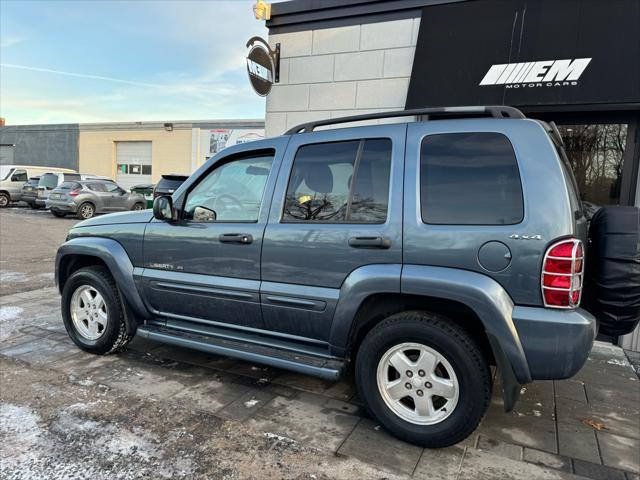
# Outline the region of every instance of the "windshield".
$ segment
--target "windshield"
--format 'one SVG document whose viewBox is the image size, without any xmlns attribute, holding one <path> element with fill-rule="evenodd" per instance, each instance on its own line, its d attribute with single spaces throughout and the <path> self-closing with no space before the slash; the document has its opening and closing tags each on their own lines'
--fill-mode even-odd
<svg viewBox="0 0 640 480">
<path fill-rule="evenodd" d="M 13 167 L 11 166 L 5 165 L 1 165 L 0 168 L 0 180 L 6 180 L 9 175 L 13 169 Z"/>
</svg>

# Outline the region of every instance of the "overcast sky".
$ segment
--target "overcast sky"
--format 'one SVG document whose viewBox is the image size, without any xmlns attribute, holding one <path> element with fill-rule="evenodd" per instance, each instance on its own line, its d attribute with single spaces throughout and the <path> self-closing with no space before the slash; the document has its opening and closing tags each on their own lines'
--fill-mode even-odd
<svg viewBox="0 0 640 480">
<path fill-rule="evenodd" d="M 253 1 L 90 0 L 0 0 L 0 116 L 5 117 L 8 125 L 20 124 L 195 119 L 264 118 L 264 100 L 251 90 L 245 68 L 246 42 L 253 35 L 268 36 L 264 23 L 254 19 L 252 9 Z"/>
</svg>

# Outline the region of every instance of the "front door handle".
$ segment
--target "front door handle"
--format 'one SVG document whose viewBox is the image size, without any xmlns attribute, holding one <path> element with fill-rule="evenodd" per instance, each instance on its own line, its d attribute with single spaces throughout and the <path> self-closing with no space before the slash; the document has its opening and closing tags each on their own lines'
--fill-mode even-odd
<svg viewBox="0 0 640 480">
<path fill-rule="evenodd" d="M 374 248 L 387 249 L 391 247 L 391 240 L 387 238 L 381 237 L 351 237 L 348 242 L 350 247 L 357 248 Z"/>
<path fill-rule="evenodd" d="M 243 233 L 236 234 L 235 232 L 230 234 L 221 234 L 218 238 L 221 243 L 231 243 L 250 244 L 254 241 L 252 235 Z"/>
</svg>

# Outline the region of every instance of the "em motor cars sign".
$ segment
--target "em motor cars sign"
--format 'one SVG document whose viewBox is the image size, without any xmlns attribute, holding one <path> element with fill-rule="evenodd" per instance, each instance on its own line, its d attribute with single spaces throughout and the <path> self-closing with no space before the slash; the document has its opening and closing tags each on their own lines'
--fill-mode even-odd
<svg viewBox="0 0 640 480">
<path fill-rule="evenodd" d="M 577 85 L 578 80 L 591 61 L 591 58 L 580 58 L 572 60 L 568 59 L 558 60 L 513 63 L 492 65 L 478 85 L 524 84 L 522 86 L 560 86 Z"/>
</svg>

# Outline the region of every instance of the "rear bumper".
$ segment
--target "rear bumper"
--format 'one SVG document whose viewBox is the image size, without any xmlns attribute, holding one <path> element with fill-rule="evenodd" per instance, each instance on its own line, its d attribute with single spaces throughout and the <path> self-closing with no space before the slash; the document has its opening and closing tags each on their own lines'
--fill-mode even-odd
<svg viewBox="0 0 640 480">
<path fill-rule="evenodd" d="M 30 205 L 35 205 L 36 203 L 36 197 L 32 195 L 26 194 L 22 194 L 21 198 L 21 202 L 22 201 Z"/>
<path fill-rule="evenodd" d="M 77 205 L 72 201 L 69 202 L 65 201 L 46 199 L 46 207 L 53 210 L 64 212 L 77 213 Z"/>
<path fill-rule="evenodd" d="M 562 379 L 571 377 L 579 371 L 585 363 L 590 352 L 597 332 L 596 319 L 590 313 L 582 309 L 570 310 L 556 310 L 547 308 L 514 306 L 512 317 L 526 357 L 532 380 Z"/>
</svg>

